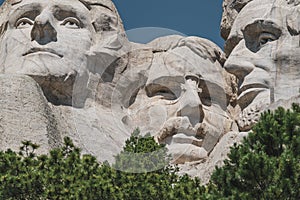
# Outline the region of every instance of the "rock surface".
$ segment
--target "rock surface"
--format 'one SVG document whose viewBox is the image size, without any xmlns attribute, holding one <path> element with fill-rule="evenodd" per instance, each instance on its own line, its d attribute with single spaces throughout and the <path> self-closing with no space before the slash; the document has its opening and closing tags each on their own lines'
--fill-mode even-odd
<svg viewBox="0 0 300 200">
<path fill-rule="evenodd" d="M 227 40 L 228 37 L 232 26 L 234 21 L 238 14 L 246 4 L 253 0 L 224 0 L 223 3 L 223 10 L 221 24 L 221 35 L 224 40 Z"/>
<path fill-rule="evenodd" d="M 237 78 L 238 91 L 237 104 L 234 117 L 238 122 L 241 131 L 249 131 L 259 118 L 261 112 L 268 108 L 269 105 L 276 104 L 278 101 L 291 99 L 299 94 L 300 84 L 300 73 L 299 24 L 300 5 L 295 1 L 278 0 L 276 1 L 270 0 L 253 0 L 246 5 L 240 12 L 233 23 L 229 36 L 228 41 L 240 41 L 232 46 L 231 52 L 224 66 L 228 72 L 234 74 Z"/>
<path fill-rule="evenodd" d="M 57 120 L 53 114 L 43 93 L 38 84 L 30 77 L 23 75 L 17 75 L 8 74 L 4 75 L 0 75 L 0 140 L 1 146 L 0 144 L 1 151 L 10 148 L 13 150 L 18 151 L 22 141 L 29 140 L 43 146 L 39 149 L 39 153 L 45 153 L 52 148 L 59 147 L 62 141 L 61 129 L 59 129 Z"/>
<path fill-rule="evenodd" d="M 52 149 L 61 145 L 63 137 L 68 136 L 86 153 L 92 154 L 101 162 L 107 160 L 113 163 L 113 156 L 119 152 L 130 134 L 138 126 L 143 134 L 149 132 L 160 143 L 165 143 L 173 157 L 173 163 L 179 164 L 182 173 L 200 177 L 203 183 L 207 183 L 215 166 L 221 166 L 233 144 L 241 142 L 257 121 L 262 111 L 280 106 L 288 108 L 292 102 L 299 102 L 300 68 L 299 33 L 300 9 L 298 0 L 224 0 L 221 30 L 223 38 L 227 39 L 224 53 L 217 45 L 205 39 L 196 37 L 168 36 L 156 39 L 148 44 L 140 44 L 132 43 L 127 40 L 121 20 L 116 9 L 110 0 L 84 0 L 80 1 L 40 0 L 38 11 L 30 0 L 7 0 L 0 8 L 0 137 L 1 149 L 11 148 L 17 151 L 22 140 L 30 140 L 41 145 L 40 153 L 45 153 Z"/>
</svg>

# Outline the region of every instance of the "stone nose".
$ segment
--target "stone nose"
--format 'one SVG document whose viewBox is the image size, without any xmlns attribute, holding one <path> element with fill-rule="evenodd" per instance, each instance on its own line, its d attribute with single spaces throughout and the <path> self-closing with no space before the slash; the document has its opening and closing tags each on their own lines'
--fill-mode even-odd
<svg viewBox="0 0 300 200">
<path fill-rule="evenodd" d="M 38 16 L 36 18 L 33 27 L 31 31 L 31 38 L 33 42 L 34 40 L 40 44 L 40 45 L 44 45 L 49 43 L 52 42 L 56 42 L 57 40 L 57 32 L 51 23 L 51 16 L 47 12 L 43 12 Z"/>
<path fill-rule="evenodd" d="M 250 72 L 252 72 L 255 67 L 249 60 L 249 56 L 248 58 L 246 53 L 244 57 L 243 52 L 239 53 L 234 50 L 226 61 L 224 65 L 225 70 L 230 73 L 235 75 L 239 80 L 243 80 Z"/>
<path fill-rule="evenodd" d="M 180 106 L 178 110 L 177 111 L 177 116 L 179 116 L 184 117 L 184 116 L 188 117 L 189 121 L 194 127 L 197 123 L 201 123 L 203 121 L 204 115 L 202 104 L 198 94 L 197 91 L 187 90 L 184 95 L 181 99 L 180 102 Z"/>
</svg>

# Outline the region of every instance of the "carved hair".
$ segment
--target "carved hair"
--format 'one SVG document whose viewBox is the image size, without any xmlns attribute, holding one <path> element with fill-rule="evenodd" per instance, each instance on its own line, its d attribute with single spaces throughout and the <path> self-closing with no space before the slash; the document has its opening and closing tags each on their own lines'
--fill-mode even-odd
<svg viewBox="0 0 300 200">
<path fill-rule="evenodd" d="M 111 0 L 78 0 L 82 3 L 90 10 L 93 25 L 96 31 L 96 32 L 107 31 L 117 31 L 124 32 L 124 29 L 122 21 L 119 15 L 115 6 Z M 105 10 L 107 12 L 102 12 Z"/>
</svg>

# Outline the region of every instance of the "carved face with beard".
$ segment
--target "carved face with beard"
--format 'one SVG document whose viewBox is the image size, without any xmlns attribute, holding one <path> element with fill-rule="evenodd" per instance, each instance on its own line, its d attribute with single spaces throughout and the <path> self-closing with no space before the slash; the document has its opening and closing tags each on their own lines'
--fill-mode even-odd
<svg viewBox="0 0 300 200">
<path fill-rule="evenodd" d="M 228 130 L 226 126 L 232 124 L 226 112 L 226 108 L 228 103 L 228 97 L 226 87 L 225 73 L 221 66 L 220 62 L 221 50 L 214 44 L 207 40 L 193 37 L 179 39 L 174 46 L 165 51 L 155 52 L 151 65 L 147 72 L 147 79 L 136 95 L 128 109 L 128 115 L 125 122 L 132 127 L 139 127 L 142 132 L 149 132 L 157 138 L 158 142 L 167 144 L 167 147 L 172 155 L 175 163 L 182 163 L 192 161 L 197 161 L 207 157 L 221 136 Z"/>
</svg>

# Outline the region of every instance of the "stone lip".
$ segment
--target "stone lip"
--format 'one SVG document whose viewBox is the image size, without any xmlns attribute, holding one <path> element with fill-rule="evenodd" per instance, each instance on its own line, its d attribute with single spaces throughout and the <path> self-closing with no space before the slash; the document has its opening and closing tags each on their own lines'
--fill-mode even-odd
<svg viewBox="0 0 300 200">
<path fill-rule="evenodd" d="M 180 132 L 174 135 L 169 138 L 165 139 L 167 140 L 170 139 L 171 141 L 171 143 L 187 144 L 191 144 L 197 146 L 197 147 L 201 147 L 203 143 L 203 139 L 198 139 L 198 138 L 194 136 L 190 136 L 182 132 Z"/>
<path fill-rule="evenodd" d="M 34 47 L 36 48 L 32 48 L 28 51 L 21 56 L 23 56 L 32 55 L 30 54 L 35 54 L 35 53 L 37 54 L 46 52 L 57 56 L 61 58 L 63 58 L 63 55 L 60 54 L 54 50 L 50 48 L 42 48 Z"/>
</svg>

